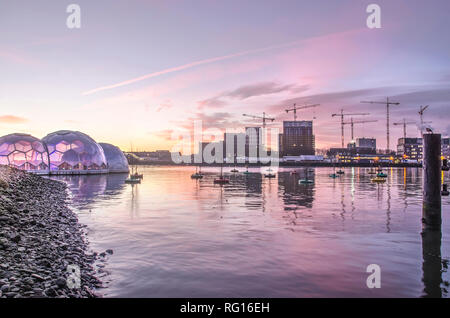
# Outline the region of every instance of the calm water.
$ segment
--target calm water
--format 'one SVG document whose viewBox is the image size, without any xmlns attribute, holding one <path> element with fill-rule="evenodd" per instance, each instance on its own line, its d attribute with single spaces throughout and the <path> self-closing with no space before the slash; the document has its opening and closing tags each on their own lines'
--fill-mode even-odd
<svg viewBox="0 0 450 318">
<path fill-rule="evenodd" d="M 440 296 L 447 297 L 449 274 L 446 269 L 450 255 L 450 197 L 443 197 L 443 217 L 442 240 L 435 237 L 423 244 L 421 234 L 421 169 L 389 169 L 387 184 L 372 184 L 366 168 L 346 168 L 344 176 L 337 179 L 328 178 L 332 168 L 317 168 L 309 173 L 316 183 L 310 185 L 298 185 L 298 178 L 303 178 L 304 168 L 300 169 L 300 176 L 290 175 L 291 169 L 280 169 L 276 179 L 266 179 L 254 169 L 254 174 L 230 173 L 231 184 L 223 186 L 214 185 L 213 180 L 220 169 L 214 168 L 204 169 L 205 177 L 198 181 L 190 179 L 193 167 L 139 167 L 144 176 L 142 184 L 133 186 L 124 184 L 125 175 L 58 177 L 68 182 L 73 198 L 73 206 L 81 222 L 88 225 L 91 245 L 95 251 L 114 249 L 105 266 L 107 287 L 102 290 L 105 296 L 122 297 L 314 297 L 322 296 L 341 297 L 399 297 Z M 381 289 L 367 289 L 365 268 L 370 264 L 381 265 Z"/>
</svg>

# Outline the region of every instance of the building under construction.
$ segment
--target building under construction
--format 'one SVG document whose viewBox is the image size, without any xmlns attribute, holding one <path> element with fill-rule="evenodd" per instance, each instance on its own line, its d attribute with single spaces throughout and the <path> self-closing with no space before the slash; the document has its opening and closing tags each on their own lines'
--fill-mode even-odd
<svg viewBox="0 0 450 318">
<path fill-rule="evenodd" d="M 292 156 L 311 155 L 315 155 L 315 137 L 313 133 L 313 121 L 283 121 L 283 133 L 280 137 L 280 144 L 281 148 L 280 151 L 283 156 Z"/>
</svg>

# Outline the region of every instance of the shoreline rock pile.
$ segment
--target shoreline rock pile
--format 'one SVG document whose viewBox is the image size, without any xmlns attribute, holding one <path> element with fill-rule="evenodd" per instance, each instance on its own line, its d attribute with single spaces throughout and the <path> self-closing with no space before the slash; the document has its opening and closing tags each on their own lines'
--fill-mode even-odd
<svg viewBox="0 0 450 318">
<path fill-rule="evenodd" d="M 69 199 L 65 183 L 48 179 L 5 166 L 0 166 L 0 297 L 100 297 L 93 291 L 103 285 L 95 275 L 93 264 L 99 256 L 95 253 L 89 253 L 87 241 L 83 226 L 79 224 L 76 214 L 68 208 L 67 203 Z"/>
</svg>

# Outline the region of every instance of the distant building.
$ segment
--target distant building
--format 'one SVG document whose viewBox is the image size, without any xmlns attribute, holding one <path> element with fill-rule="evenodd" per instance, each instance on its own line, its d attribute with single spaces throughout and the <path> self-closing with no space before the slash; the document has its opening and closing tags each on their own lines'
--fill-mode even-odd
<svg viewBox="0 0 450 318">
<path fill-rule="evenodd" d="M 313 134 L 313 126 L 312 121 L 283 121 L 283 127 L 282 142 L 281 142 L 283 150 L 282 154 L 285 156 L 315 155 L 315 137 Z"/>
<path fill-rule="evenodd" d="M 223 150 L 224 157 L 225 157 L 227 162 L 240 162 L 245 161 L 246 139 L 247 135 L 244 133 L 224 133 Z"/>
<path fill-rule="evenodd" d="M 376 139 L 374 138 L 357 138 L 356 141 L 356 148 L 362 149 L 366 149 L 370 151 L 376 151 Z"/>
<path fill-rule="evenodd" d="M 397 155 L 402 157 L 405 159 L 413 160 L 422 161 L 423 151 L 423 142 L 422 138 L 399 138 L 398 140 L 397 151 Z"/>
<path fill-rule="evenodd" d="M 446 137 L 448 138 L 442 138 L 441 143 L 441 148 L 442 156 L 446 159 L 450 159 L 450 138 Z"/>
<path fill-rule="evenodd" d="M 259 147 L 261 143 L 262 145 L 262 131 L 261 127 L 246 127 L 245 129 L 246 133 L 245 152 L 245 156 L 249 158 L 251 157 L 255 157 L 259 158 L 260 154 L 259 151 Z"/>
</svg>

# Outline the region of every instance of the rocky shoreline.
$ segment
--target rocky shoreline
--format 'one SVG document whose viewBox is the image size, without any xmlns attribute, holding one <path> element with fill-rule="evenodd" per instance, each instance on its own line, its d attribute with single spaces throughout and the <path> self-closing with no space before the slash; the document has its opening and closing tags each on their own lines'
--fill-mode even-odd
<svg viewBox="0 0 450 318">
<path fill-rule="evenodd" d="M 64 183 L 48 179 L 5 166 L 0 166 L 0 298 L 35 297 L 55 297 L 59 298 L 72 297 L 101 297 L 94 289 L 102 287 L 102 282 L 97 278 L 93 263 L 100 258 L 104 258 L 104 254 L 89 253 L 87 240 L 83 225 L 79 224 L 76 214 L 68 208 L 69 197 Z M 109 249 L 107 253 L 113 253 Z"/>
</svg>

